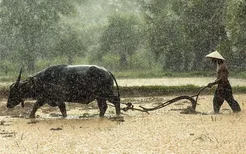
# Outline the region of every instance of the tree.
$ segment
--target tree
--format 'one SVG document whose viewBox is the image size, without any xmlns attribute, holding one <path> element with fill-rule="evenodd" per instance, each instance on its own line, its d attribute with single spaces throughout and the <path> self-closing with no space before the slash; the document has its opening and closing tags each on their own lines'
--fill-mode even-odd
<svg viewBox="0 0 246 154">
<path fill-rule="evenodd" d="M 192 51 L 194 54 L 194 58 L 192 63 L 194 70 L 201 70 L 203 65 L 203 60 L 205 55 L 214 50 L 216 50 L 217 45 L 221 42 L 227 39 L 225 27 L 225 1 L 223 0 L 208 1 L 200 0 L 188 0 L 190 1 L 185 1 L 181 7 L 182 11 L 179 11 L 181 20 L 184 27 L 184 30 L 187 41 L 187 45 L 191 47 Z"/>
<path fill-rule="evenodd" d="M 137 48 L 139 43 L 138 32 L 138 24 L 136 18 L 133 16 L 125 15 L 121 14 L 118 14 L 111 16 L 107 19 L 109 23 L 102 35 L 100 39 L 100 52 L 99 57 L 102 57 L 105 53 L 110 52 L 114 54 L 118 54 L 120 57 L 120 64 L 123 68 L 128 66 L 128 56 L 131 57 L 131 55 L 135 52 Z"/>
<path fill-rule="evenodd" d="M 147 24 L 149 43 L 149 47 L 154 55 L 156 61 L 160 61 L 162 63 L 164 71 L 166 69 L 170 70 L 177 71 L 188 69 L 189 65 L 187 62 L 190 58 L 190 50 L 185 51 L 187 48 L 184 43 L 185 43 L 184 38 L 185 40 L 184 34 L 179 17 L 173 10 L 172 5 L 174 1 L 168 0 L 153 0 L 143 4 L 144 8 L 145 18 Z"/>
<path fill-rule="evenodd" d="M 73 30 L 70 28 L 66 29 L 68 30 L 64 30 L 63 34 L 60 35 L 59 43 L 56 46 L 56 54 L 60 56 L 62 55 L 66 57 L 67 57 L 67 64 L 72 65 L 74 61 L 74 57 L 79 56 L 81 57 L 85 55 L 86 48 L 80 34 L 74 30 Z"/>
<path fill-rule="evenodd" d="M 146 19 L 148 25 L 149 37 L 149 45 L 157 60 L 161 60 L 164 68 L 175 71 L 186 70 L 202 70 L 204 65 L 203 62 L 204 56 L 208 53 L 216 49 L 221 42 L 226 42 L 227 39 L 225 25 L 225 1 L 223 0 L 210 1 L 198 0 L 151 0 L 144 4 L 145 19 Z"/>
<path fill-rule="evenodd" d="M 233 65 L 239 68 L 240 69 L 245 69 L 246 63 L 246 20 L 245 22 L 246 14 L 246 1 L 230 1 L 228 0 L 227 3 L 227 21 L 226 25 L 228 36 L 229 34 L 229 40 L 234 50 L 233 49 L 234 56 L 234 60 Z"/>
<path fill-rule="evenodd" d="M 5 44 L 11 51 L 15 51 L 20 55 L 20 59 L 27 68 L 28 71 L 34 71 L 35 67 L 35 62 L 37 57 L 45 53 L 46 49 L 51 47 L 50 44 L 55 40 L 56 32 L 55 32 L 57 25 L 58 21 L 61 19 L 62 15 L 71 15 L 75 10 L 71 2 L 64 0 L 15 0 L 2 0 L 0 4 L 0 10 L 1 30 L 4 34 L 6 40 Z"/>
</svg>

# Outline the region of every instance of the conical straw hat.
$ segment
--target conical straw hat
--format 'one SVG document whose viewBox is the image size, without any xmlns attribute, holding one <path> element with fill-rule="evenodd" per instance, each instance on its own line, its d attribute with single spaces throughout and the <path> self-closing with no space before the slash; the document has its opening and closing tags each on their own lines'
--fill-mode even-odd
<svg viewBox="0 0 246 154">
<path fill-rule="evenodd" d="M 225 60 L 218 51 L 215 51 L 205 56 L 207 58 L 213 58 L 218 59 Z"/>
</svg>

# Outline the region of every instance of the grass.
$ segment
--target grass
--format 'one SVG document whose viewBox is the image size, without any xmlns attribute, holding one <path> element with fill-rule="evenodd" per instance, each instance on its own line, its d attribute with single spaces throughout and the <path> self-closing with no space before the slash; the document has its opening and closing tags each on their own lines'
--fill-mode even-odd
<svg viewBox="0 0 246 154">
<path fill-rule="evenodd" d="M 143 86 L 125 87 L 120 87 L 120 90 L 121 96 L 126 97 L 146 96 L 150 97 L 152 96 L 156 96 L 175 95 L 195 95 L 202 87 L 191 85 L 186 85 L 184 86 Z M 201 93 L 204 94 L 212 94 L 212 93 L 211 89 L 206 89 Z M 246 92 L 246 89 L 245 90 Z"/>
<path fill-rule="evenodd" d="M 9 75 L 3 75 L 5 76 L 0 76 L 0 82 L 10 82 L 15 81 L 17 77 L 13 76 L 15 75 L 11 75 L 7 76 Z"/>
<path fill-rule="evenodd" d="M 116 78 L 120 79 L 121 78 L 152 78 L 171 77 L 214 77 L 216 76 L 216 72 L 214 71 L 187 71 L 183 72 L 163 71 L 159 69 L 147 69 L 145 70 L 134 70 L 116 71 L 112 71 Z M 11 73 L 8 75 L 6 75 L 0 74 L 0 82 L 11 82 L 15 81 L 18 75 L 18 71 L 17 73 Z M 233 71 L 235 72 L 230 72 L 230 77 L 246 79 L 246 71 Z M 32 75 L 34 73 L 23 73 L 22 76 L 23 79 L 27 77 L 26 76 Z"/>
<path fill-rule="evenodd" d="M 246 71 L 236 71 L 235 73 L 234 71 L 235 77 L 239 78 L 246 79 Z"/>
</svg>

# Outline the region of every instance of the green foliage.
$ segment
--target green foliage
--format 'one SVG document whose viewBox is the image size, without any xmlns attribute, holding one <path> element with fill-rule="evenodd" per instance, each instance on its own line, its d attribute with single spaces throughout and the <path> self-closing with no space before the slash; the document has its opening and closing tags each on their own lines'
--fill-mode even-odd
<svg viewBox="0 0 246 154">
<path fill-rule="evenodd" d="M 120 90 L 122 97 L 141 96 L 151 97 L 152 96 L 163 96 L 172 95 L 183 96 L 187 95 L 188 96 L 192 96 L 198 93 L 198 92 L 202 87 L 195 86 L 193 85 L 186 85 L 182 86 L 143 86 L 125 87 L 120 87 Z M 246 92 L 246 87 L 233 87 L 233 93 L 236 94 L 242 94 Z M 201 95 L 210 94 L 208 95 L 213 95 L 215 91 L 215 88 L 205 88 L 201 93 Z"/>
<path fill-rule="evenodd" d="M 128 97 L 135 96 L 133 97 L 139 96 L 137 97 L 146 96 L 144 97 L 158 96 L 177 95 L 183 96 L 186 95 L 191 96 L 197 94 L 197 92 L 203 87 L 200 87 L 192 85 L 186 85 L 184 86 L 143 86 L 125 87 L 120 87 L 120 92 L 122 97 Z M 202 91 L 201 95 L 204 94 L 213 94 L 215 90 L 214 87 L 211 91 L 211 89 L 206 89 L 203 91 Z M 246 90 L 246 89 L 242 88 L 242 91 L 238 92 L 241 93 L 241 92 Z"/>
<path fill-rule="evenodd" d="M 230 34 L 231 32 L 231 37 L 233 40 L 233 44 L 239 48 L 244 48 L 245 46 L 246 41 L 245 39 L 246 31 L 245 33 L 246 28 L 246 24 L 245 20 L 246 14 L 246 2 L 244 1 L 228 1 L 228 7 L 227 16 L 229 20 L 228 21 L 227 26 L 229 29 Z"/>
<path fill-rule="evenodd" d="M 134 16 L 121 14 L 115 14 L 117 15 L 110 16 L 108 19 L 109 25 L 107 26 L 100 39 L 100 50 L 101 52 L 100 57 L 104 54 L 108 52 L 110 52 L 114 54 L 119 55 L 120 59 L 120 65 L 127 68 L 128 64 L 128 55 L 130 58 L 135 51 L 136 51 L 139 41 L 138 37 L 137 28 L 138 24 L 136 19 Z"/>
<path fill-rule="evenodd" d="M 212 67 L 207 61 L 204 61 L 204 56 L 213 50 L 217 50 L 226 58 L 226 62 L 233 71 L 245 71 L 246 65 L 246 52 L 245 48 L 246 28 L 246 23 L 245 19 L 246 13 L 246 1 L 217 0 L 213 1 L 201 0 L 136 0 L 116 1 L 108 0 L 104 1 L 92 0 L 74 0 L 70 1 L 64 0 L 38 0 L 34 1 L 26 0 L 0 0 L 0 75 L 14 74 L 23 66 L 31 74 L 45 67 L 56 64 L 98 64 L 115 71 L 119 70 L 126 73 L 128 71 L 135 76 L 139 76 L 138 70 L 142 71 L 144 76 L 146 70 L 153 70 L 159 72 L 167 76 L 174 76 L 179 73 L 183 75 L 195 72 L 200 72 Z M 153 73 L 147 76 L 160 76 Z"/>
<path fill-rule="evenodd" d="M 61 15 L 69 15 L 74 12 L 73 5 L 65 0 L 51 0 L 53 1 L 45 0 L 40 0 L 32 1 L 26 0 L 22 1 L 6 0 L 2 0 L 0 4 L 0 8 L 1 14 L 0 18 L 1 20 L 1 33 L 5 36 L 1 38 L 2 42 L 6 47 L 5 52 L 15 52 L 19 54 L 19 60 L 22 60 L 22 64 L 26 66 L 29 71 L 34 71 L 35 67 L 35 61 L 38 56 L 48 54 L 44 51 L 50 51 L 48 50 L 52 45 L 52 43 L 55 39 L 57 26 L 56 23 L 61 19 Z"/>
<path fill-rule="evenodd" d="M 244 79 L 246 79 L 246 71 L 234 71 L 229 74 L 233 75 L 233 77 Z"/>
<path fill-rule="evenodd" d="M 181 1 L 179 0 L 169 1 L 153 0 L 146 4 L 147 6 L 148 14 L 146 14 L 146 19 L 148 24 L 149 34 L 149 44 L 152 51 L 155 55 L 157 61 L 159 57 L 163 62 L 163 68 L 166 69 L 175 71 L 194 70 L 203 70 L 203 60 L 205 55 L 210 52 L 216 49 L 219 42 L 219 38 L 224 38 L 225 33 L 225 26 L 223 25 L 223 21 L 224 1 L 218 0 L 211 2 L 210 1 L 196 0 Z"/>
<path fill-rule="evenodd" d="M 102 58 L 102 63 L 101 61 L 100 65 L 104 66 L 110 70 L 118 70 L 116 69 L 120 68 L 120 62 L 119 64 L 120 59 L 119 57 L 114 55 L 115 54 L 105 54 Z"/>
<path fill-rule="evenodd" d="M 66 31 L 65 29 L 64 32 L 60 36 L 59 41 L 56 46 L 56 54 L 60 55 L 67 57 L 67 61 L 66 64 L 74 64 L 74 58 L 77 56 L 81 56 L 81 57 L 85 56 L 86 47 L 85 46 L 83 40 L 79 34 L 75 31 L 69 29 Z"/>
<path fill-rule="evenodd" d="M 246 38 L 246 20 L 245 22 L 246 14 L 246 1 L 230 1 L 228 0 L 227 9 L 227 16 L 226 16 L 228 20 L 227 20 L 226 24 L 228 31 L 227 33 L 229 34 L 231 43 L 232 44 L 234 53 L 237 53 L 232 57 L 233 62 L 231 63 L 239 69 L 244 70 L 246 67 Z"/>
</svg>

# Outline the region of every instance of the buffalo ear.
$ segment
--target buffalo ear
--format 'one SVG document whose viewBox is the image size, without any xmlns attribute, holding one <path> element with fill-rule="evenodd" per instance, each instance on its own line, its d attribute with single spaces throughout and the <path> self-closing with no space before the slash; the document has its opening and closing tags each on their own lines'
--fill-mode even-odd
<svg viewBox="0 0 246 154">
<path fill-rule="evenodd" d="M 36 77 L 30 76 L 28 76 L 27 82 L 27 86 L 31 88 L 33 88 L 34 84 L 35 80 L 34 82 L 35 78 Z"/>
<path fill-rule="evenodd" d="M 30 81 L 32 81 L 34 77 L 32 76 L 28 76 L 27 80 Z"/>
</svg>

